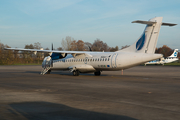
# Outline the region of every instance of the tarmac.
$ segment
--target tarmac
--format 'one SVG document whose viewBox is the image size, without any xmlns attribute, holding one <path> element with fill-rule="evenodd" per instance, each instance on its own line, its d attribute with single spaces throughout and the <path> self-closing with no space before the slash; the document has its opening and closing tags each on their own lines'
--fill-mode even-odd
<svg viewBox="0 0 180 120">
<path fill-rule="evenodd" d="M 51 74 L 40 75 L 41 66 L 30 66 L 0 66 L 0 120 L 180 120 L 180 66 L 139 66 L 124 70 L 124 74 L 122 76 L 120 71 L 110 71 L 102 72 L 102 76 L 94 76 L 93 73 L 85 74 L 80 74 L 80 76 L 74 76 L 68 71 L 52 71 Z"/>
</svg>

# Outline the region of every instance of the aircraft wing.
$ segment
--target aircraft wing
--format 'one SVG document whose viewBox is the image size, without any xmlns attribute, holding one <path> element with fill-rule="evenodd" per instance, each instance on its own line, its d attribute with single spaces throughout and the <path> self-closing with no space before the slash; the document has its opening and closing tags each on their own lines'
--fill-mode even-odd
<svg viewBox="0 0 180 120">
<path fill-rule="evenodd" d="M 48 50 L 34 49 L 30 49 L 16 48 L 3 48 L 6 50 L 11 50 L 26 51 L 30 51 L 35 53 L 36 55 L 37 52 L 41 52 L 48 53 L 51 55 L 53 53 L 58 53 L 63 54 L 61 55 L 68 53 L 66 54 L 71 54 L 75 57 L 77 55 L 83 55 L 83 54 L 91 57 L 93 56 L 89 54 L 93 52 L 91 51 L 92 52 L 86 51 L 62 51 L 52 50 Z"/>
</svg>

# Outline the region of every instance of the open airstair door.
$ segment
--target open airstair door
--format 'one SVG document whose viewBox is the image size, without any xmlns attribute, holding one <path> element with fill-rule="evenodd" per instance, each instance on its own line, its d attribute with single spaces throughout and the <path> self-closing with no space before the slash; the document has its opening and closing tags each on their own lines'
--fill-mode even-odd
<svg viewBox="0 0 180 120">
<path fill-rule="evenodd" d="M 52 66 L 52 60 L 50 56 L 46 57 L 45 57 L 42 63 L 42 69 L 41 74 L 43 75 L 47 73 L 50 69 Z"/>
</svg>

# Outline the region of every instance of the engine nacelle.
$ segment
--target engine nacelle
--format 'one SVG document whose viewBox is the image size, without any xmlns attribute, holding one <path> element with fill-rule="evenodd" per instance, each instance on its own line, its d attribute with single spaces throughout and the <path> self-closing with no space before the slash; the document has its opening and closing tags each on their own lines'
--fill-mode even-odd
<svg viewBox="0 0 180 120">
<path fill-rule="evenodd" d="M 68 55 L 66 54 L 68 53 L 64 54 L 64 57 L 61 53 L 52 53 L 51 57 L 53 61 L 54 60 L 64 58 Z"/>
</svg>

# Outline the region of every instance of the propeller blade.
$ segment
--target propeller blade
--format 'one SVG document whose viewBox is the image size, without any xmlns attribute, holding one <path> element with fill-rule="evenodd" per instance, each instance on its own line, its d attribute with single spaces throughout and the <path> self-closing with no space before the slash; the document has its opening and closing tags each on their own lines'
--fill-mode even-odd
<svg viewBox="0 0 180 120">
<path fill-rule="evenodd" d="M 90 46 L 88 46 L 90 51 L 92 51 Z"/>
</svg>

